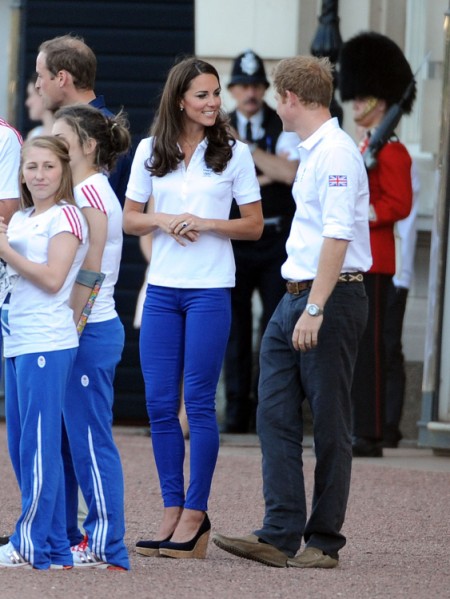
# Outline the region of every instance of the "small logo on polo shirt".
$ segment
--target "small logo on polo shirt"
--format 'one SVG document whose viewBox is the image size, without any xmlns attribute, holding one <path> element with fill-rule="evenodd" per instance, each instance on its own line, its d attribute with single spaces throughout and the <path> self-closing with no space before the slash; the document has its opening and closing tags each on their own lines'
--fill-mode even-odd
<svg viewBox="0 0 450 599">
<path fill-rule="evenodd" d="M 329 175 L 329 187 L 347 187 L 347 175 Z"/>
<path fill-rule="evenodd" d="M 83 387 L 87 387 L 89 384 L 89 377 L 86 375 L 82 375 L 81 380 L 81 384 Z"/>
<path fill-rule="evenodd" d="M 46 364 L 46 360 L 44 356 L 43 357 L 42 355 L 38 357 L 37 362 L 37 363 L 40 368 L 44 368 Z"/>
</svg>

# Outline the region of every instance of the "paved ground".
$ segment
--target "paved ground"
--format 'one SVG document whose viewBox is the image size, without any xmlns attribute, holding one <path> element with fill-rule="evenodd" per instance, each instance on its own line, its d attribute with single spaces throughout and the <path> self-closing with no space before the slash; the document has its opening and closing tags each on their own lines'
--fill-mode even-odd
<svg viewBox="0 0 450 599">
<path fill-rule="evenodd" d="M 351 496 L 344 530 L 349 542 L 342 552 L 340 567 L 329 571 L 270 568 L 229 555 L 210 543 L 207 560 L 175 560 L 137 556 L 133 551 L 135 540 L 151 537 L 156 528 L 161 507 L 150 442 L 145 429 L 117 427 L 115 434 L 123 459 L 126 483 L 127 543 L 131 553 L 132 570 L 128 573 L 104 571 L 0 571 L 0 597 L 11 599 L 100 599 L 161 597 L 165 599 L 246 598 L 357 599 L 395 598 L 422 599 L 437 599 L 450 597 L 450 503 L 450 458 L 434 456 L 431 451 L 407 446 L 394 450 L 387 450 L 385 459 L 355 459 Z M 260 524 L 263 511 L 261 496 L 260 454 L 256 436 L 223 436 L 209 510 L 213 528 L 226 534 L 246 534 Z M 0 425 L 0 495 L 1 533 L 10 531 L 18 514 L 19 495 L 6 452 L 5 425 Z M 304 458 L 309 494 L 312 486 L 314 455 L 309 447 Z"/>
</svg>

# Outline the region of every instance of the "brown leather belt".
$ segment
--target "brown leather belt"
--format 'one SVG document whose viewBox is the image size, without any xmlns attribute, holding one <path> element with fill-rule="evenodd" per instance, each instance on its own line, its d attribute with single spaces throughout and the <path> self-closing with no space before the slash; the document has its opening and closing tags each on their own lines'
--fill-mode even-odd
<svg viewBox="0 0 450 599">
<path fill-rule="evenodd" d="M 299 281 L 287 281 L 286 286 L 287 292 L 291 294 L 298 294 L 307 289 L 311 288 L 314 280 L 312 278 L 311 280 Z M 364 279 L 363 274 L 359 272 L 353 273 L 341 273 L 338 279 L 338 283 L 352 283 L 357 282 L 361 283 Z"/>
</svg>

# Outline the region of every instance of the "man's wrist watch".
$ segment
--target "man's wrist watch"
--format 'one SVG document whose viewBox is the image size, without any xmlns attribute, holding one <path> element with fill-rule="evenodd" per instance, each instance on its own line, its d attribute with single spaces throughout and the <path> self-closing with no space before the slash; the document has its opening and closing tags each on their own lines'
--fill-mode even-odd
<svg viewBox="0 0 450 599">
<path fill-rule="evenodd" d="M 306 305 L 306 312 L 311 316 L 315 317 L 319 316 L 323 314 L 323 309 L 321 308 L 316 304 L 311 303 Z"/>
</svg>

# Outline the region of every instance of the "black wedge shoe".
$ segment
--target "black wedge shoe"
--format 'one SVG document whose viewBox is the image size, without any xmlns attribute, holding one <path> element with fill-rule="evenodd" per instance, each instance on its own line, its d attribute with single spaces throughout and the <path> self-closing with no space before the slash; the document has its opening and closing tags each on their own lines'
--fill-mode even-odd
<svg viewBox="0 0 450 599">
<path fill-rule="evenodd" d="M 181 559 L 191 558 L 204 559 L 206 556 L 208 541 L 211 529 L 211 524 L 207 514 L 206 513 L 204 519 L 196 535 L 190 541 L 181 543 L 167 541 L 161 542 L 159 549 L 159 554 L 163 556 Z"/>
<path fill-rule="evenodd" d="M 159 549 L 161 544 L 169 541 L 172 535 L 171 535 L 165 539 L 161 540 L 144 540 L 136 542 L 136 552 L 143 555 L 150 557 L 159 557 Z"/>
</svg>

